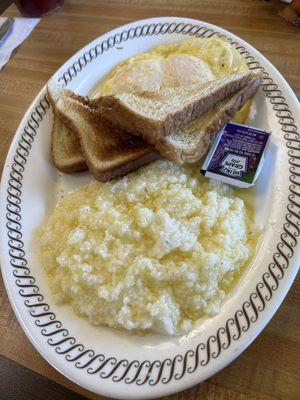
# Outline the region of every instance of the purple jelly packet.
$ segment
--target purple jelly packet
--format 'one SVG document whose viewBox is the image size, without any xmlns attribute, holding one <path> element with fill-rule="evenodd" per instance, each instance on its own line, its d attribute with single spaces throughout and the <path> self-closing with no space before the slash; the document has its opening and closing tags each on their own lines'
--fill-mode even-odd
<svg viewBox="0 0 300 400">
<path fill-rule="evenodd" d="M 219 133 L 205 160 L 201 170 L 202 174 L 209 178 L 217 180 L 239 188 L 248 188 L 254 184 L 262 168 L 262 167 L 271 134 L 259 129 L 235 123 L 229 122 L 224 127 Z"/>
</svg>

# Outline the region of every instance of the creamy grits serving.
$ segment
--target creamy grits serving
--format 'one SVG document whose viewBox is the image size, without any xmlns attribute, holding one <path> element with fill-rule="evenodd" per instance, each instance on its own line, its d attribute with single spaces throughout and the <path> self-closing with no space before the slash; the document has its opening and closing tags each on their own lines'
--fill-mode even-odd
<svg viewBox="0 0 300 400">
<path fill-rule="evenodd" d="M 219 312 L 222 303 L 245 268 L 254 252 L 259 231 L 253 223 L 253 211 L 250 204 L 246 205 L 240 194 L 224 184 L 208 180 L 200 175 L 200 163 L 180 167 L 167 160 L 158 160 L 123 177 L 106 183 L 94 182 L 67 195 L 56 207 L 51 217 L 39 230 L 39 238 L 42 264 L 48 276 L 51 289 L 58 303 L 71 305 L 76 313 L 87 318 L 92 325 L 100 325 L 137 332 L 151 331 L 171 335 L 181 335 L 189 333 L 197 324 L 199 319 L 215 315 Z M 244 59 L 227 41 L 216 38 L 204 39 L 190 39 L 178 44 L 163 45 L 133 57 L 117 65 L 95 89 L 92 96 L 153 90 L 197 83 L 204 84 L 209 81 L 223 78 L 248 68 Z M 235 121 L 246 122 L 252 101 L 247 101 L 235 117 Z"/>
<path fill-rule="evenodd" d="M 122 178 L 106 183 L 93 182 L 89 185 L 67 195 L 56 207 L 52 216 L 39 230 L 42 263 L 48 275 L 52 292 L 58 302 L 71 305 L 76 313 L 87 318 L 91 324 L 137 331 L 152 331 L 172 335 L 186 334 L 194 328 L 199 318 L 218 314 L 222 302 L 254 252 L 258 231 L 252 221 L 252 210 L 246 208 L 243 200 L 227 185 L 208 180 L 200 176 L 198 166 L 180 167 L 168 161 L 159 160 Z"/>
</svg>

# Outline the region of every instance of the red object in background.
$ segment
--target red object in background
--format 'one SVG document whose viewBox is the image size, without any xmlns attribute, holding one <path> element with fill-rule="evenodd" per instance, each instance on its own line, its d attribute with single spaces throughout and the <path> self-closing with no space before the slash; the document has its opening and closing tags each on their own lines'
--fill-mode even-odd
<svg viewBox="0 0 300 400">
<path fill-rule="evenodd" d="M 54 11 L 58 8 L 63 4 L 64 0 L 14 0 L 15 3 L 21 13 L 24 17 L 40 17 L 48 14 Z"/>
</svg>

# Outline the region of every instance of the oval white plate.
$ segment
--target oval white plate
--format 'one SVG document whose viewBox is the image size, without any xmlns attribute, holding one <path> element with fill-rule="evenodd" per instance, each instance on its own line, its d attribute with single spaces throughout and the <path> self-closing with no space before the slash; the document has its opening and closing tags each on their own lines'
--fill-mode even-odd
<svg viewBox="0 0 300 400">
<path fill-rule="evenodd" d="M 224 36 L 246 57 L 250 68 L 263 70 L 265 74 L 263 86 L 255 98 L 256 112 L 249 124 L 272 132 L 272 142 L 263 171 L 255 188 L 255 203 L 257 219 L 263 222 L 264 228 L 257 254 L 217 316 L 205 320 L 188 336 L 176 338 L 159 335 L 136 336 L 112 329 L 90 326 L 87 321 L 75 315 L 69 307 L 54 304 L 43 269 L 36 254 L 34 231 L 51 212 L 56 202 L 63 193 L 82 185 L 92 179 L 87 172 L 70 176 L 60 174 L 53 168 L 50 158 L 50 138 L 53 115 L 43 88 L 26 113 L 13 140 L 4 169 L 1 188 L 1 263 L 3 276 L 10 300 L 21 325 L 31 341 L 44 358 L 63 374 L 81 386 L 100 394 L 117 398 L 152 398 L 176 392 L 196 384 L 223 368 L 242 352 L 261 331 L 276 311 L 291 285 L 298 269 L 300 247 L 298 241 L 300 229 L 299 207 L 300 183 L 300 140 L 297 131 L 299 124 L 299 104 L 294 94 L 282 76 L 261 54 L 241 39 L 218 27 L 196 20 L 168 17 L 140 21 L 121 27 L 95 40 L 72 57 L 55 75 L 58 80 L 82 94 L 91 93 L 99 81 L 116 63 L 159 44 L 181 41 L 189 37 Z"/>
</svg>

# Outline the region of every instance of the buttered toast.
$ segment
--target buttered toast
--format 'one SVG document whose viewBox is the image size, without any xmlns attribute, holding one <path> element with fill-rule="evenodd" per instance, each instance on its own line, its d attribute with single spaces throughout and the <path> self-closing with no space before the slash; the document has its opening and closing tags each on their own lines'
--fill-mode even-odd
<svg viewBox="0 0 300 400">
<path fill-rule="evenodd" d="M 98 99 L 99 105 L 106 109 L 104 116 L 113 123 L 133 134 L 141 136 L 147 141 L 155 145 L 155 142 L 175 132 L 192 121 L 198 118 L 230 95 L 247 86 L 252 79 L 257 75 L 249 70 L 247 71 L 238 73 L 222 79 L 210 82 L 204 85 L 197 84 L 172 88 L 166 88 L 151 92 L 133 93 L 126 93 L 115 95 L 109 95 Z"/>
<path fill-rule="evenodd" d="M 199 86 L 199 85 L 162 89 L 158 91 L 104 96 L 94 99 L 79 96 L 57 84 L 48 84 L 48 94 L 54 110 L 54 121 L 52 137 L 52 151 L 54 164 L 63 172 L 73 172 L 88 169 L 97 180 L 105 181 L 122 176 L 162 156 L 178 164 L 196 162 L 205 156 L 218 132 L 242 107 L 257 91 L 262 80 L 261 74 L 247 71 L 232 75 L 226 78 Z"/>
<path fill-rule="evenodd" d="M 177 164 L 192 163 L 201 159 L 205 156 L 213 142 L 217 134 L 227 122 L 231 120 L 240 109 L 242 108 L 246 101 L 253 97 L 259 88 L 262 78 L 258 76 L 252 79 L 247 86 L 226 98 L 200 117 L 186 125 L 177 131 L 155 142 L 155 146 L 160 153 L 166 158 Z"/>
<path fill-rule="evenodd" d="M 92 175 L 98 180 L 105 181 L 125 175 L 130 172 L 135 170 L 141 166 L 160 158 L 160 154 L 156 151 L 154 147 L 147 143 L 143 139 L 129 134 L 125 131 L 111 124 L 104 120 L 100 112 L 70 97 L 61 97 L 58 102 L 57 107 L 61 118 L 68 127 L 78 135 L 85 160 Z"/>
</svg>

